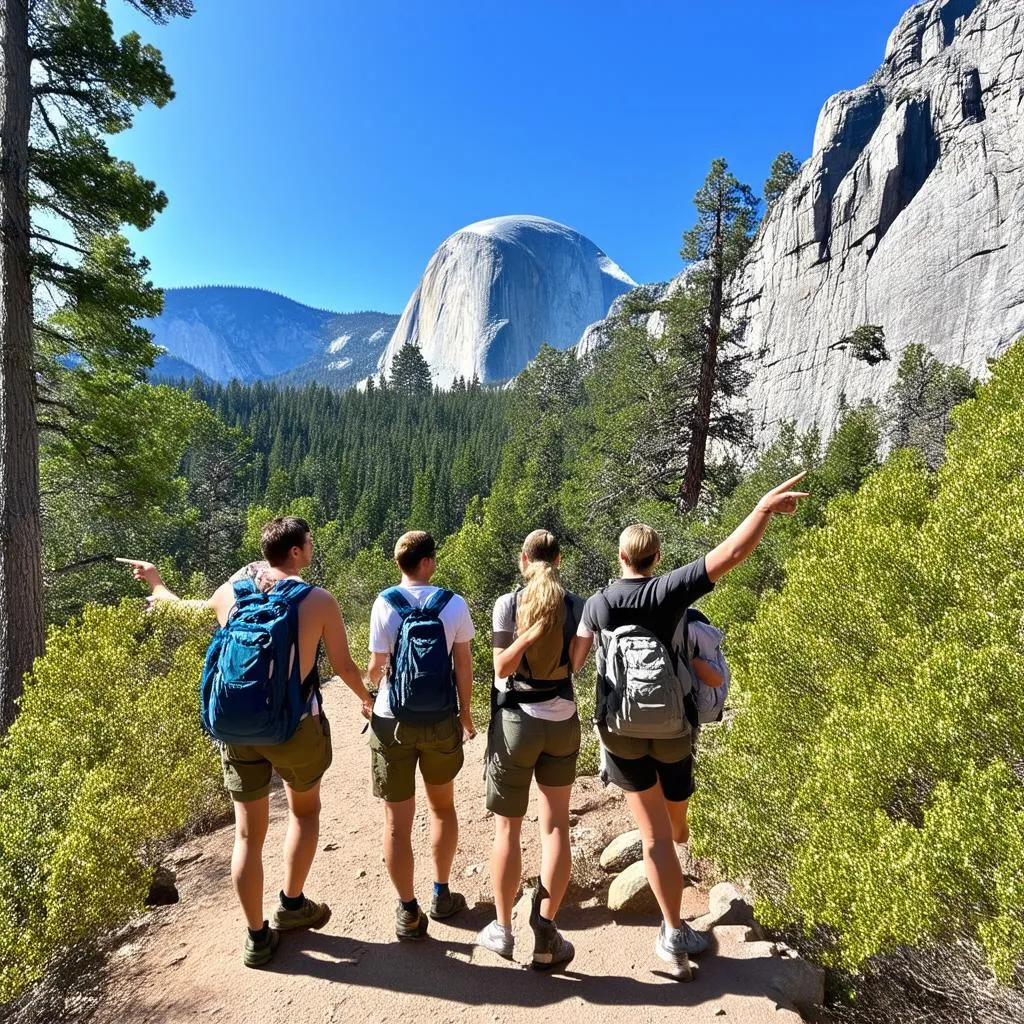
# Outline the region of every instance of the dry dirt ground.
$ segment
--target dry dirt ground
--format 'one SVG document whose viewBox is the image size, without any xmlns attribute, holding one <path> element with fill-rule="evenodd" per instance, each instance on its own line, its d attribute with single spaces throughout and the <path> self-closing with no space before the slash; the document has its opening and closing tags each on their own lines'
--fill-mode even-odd
<svg viewBox="0 0 1024 1024">
<path fill-rule="evenodd" d="M 263 971 L 242 966 L 243 919 L 232 892 L 229 874 L 232 828 L 228 826 L 177 849 L 167 861 L 177 875 L 180 903 L 151 910 L 124 930 L 105 967 L 92 1020 L 96 1024 L 163 1024 L 204 1020 L 213 1024 L 370 1022 L 529 1022 L 550 1018 L 562 1024 L 602 1021 L 713 1021 L 794 1024 L 801 1018 L 768 995 L 787 961 L 771 955 L 767 942 L 744 942 L 744 927 L 720 927 L 691 984 L 680 983 L 661 973 L 653 951 L 657 915 L 613 918 L 603 900 L 608 885 L 595 861 L 606 840 L 633 827 L 620 794 L 591 778 L 578 781 L 572 803 L 574 845 L 578 853 L 573 886 L 558 922 L 576 947 L 576 959 L 563 974 L 537 974 L 473 946 L 474 933 L 494 916 L 487 867 L 493 824 L 483 806 L 483 736 L 470 742 L 456 791 L 462 832 L 451 884 L 466 895 L 470 909 L 448 922 L 431 922 L 429 938 L 423 943 L 397 943 L 393 931 L 395 897 L 381 857 L 382 808 L 369 794 L 369 753 L 353 700 L 343 687 L 333 685 L 325 696 L 335 744 L 334 763 L 324 780 L 320 848 L 306 890 L 311 897 L 331 903 L 334 916 L 323 931 L 284 933 L 275 961 Z M 275 790 L 266 853 L 267 915 L 280 886 L 280 849 L 285 821 L 284 793 Z M 421 900 L 429 901 L 431 878 L 426 818 L 421 806 L 416 818 L 417 888 Z M 524 874 L 537 872 L 537 827 L 524 826 Z M 685 892 L 689 917 L 707 910 L 706 894 L 692 887 Z"/>
</svg>

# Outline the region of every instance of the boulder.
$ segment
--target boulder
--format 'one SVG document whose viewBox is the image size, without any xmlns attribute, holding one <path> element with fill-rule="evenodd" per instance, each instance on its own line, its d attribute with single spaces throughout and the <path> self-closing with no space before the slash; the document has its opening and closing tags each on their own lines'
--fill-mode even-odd
<svg viewBox="0 0 1024 1024">
<path fill-rule="evenodd" d="M 600 865 L 606 872 L 619 872 L 641 860 L 643 856 L 643 847 L 641 834 L 638 828 L 615 837 L 605 848 L 600 856 Z"/>
<path fill-rule="evenodd" d="M 630 865 L 614 878 L 609 889 L 607 906 L 612 912 L 623 913 L 649 913 L 658 911 L 658 904 L 646 876 L 643 862 L 639 861 Z"/>
</svg>

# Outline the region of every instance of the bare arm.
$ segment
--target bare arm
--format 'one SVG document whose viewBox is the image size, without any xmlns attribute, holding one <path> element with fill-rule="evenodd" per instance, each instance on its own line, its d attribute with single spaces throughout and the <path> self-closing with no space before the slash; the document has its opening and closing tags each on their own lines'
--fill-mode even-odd
<svg viewBox="0 0 1024 1024">
<path fill-rule="evenodd" d="M 702 658 L 694 657 L 691 661 L 694 673 L 699 681 L 705 685 L 714 688 L 720 687 L 725 681 L 724 676 L 715 669 L 712 664 Z"/>
<path fill-rule="evenodd" d="M 333 669 L 360 701 L 362 714 L 368 719 L 372 711 L 372 700 L 364 684 L 361 671 L 351 656 L 344 620 L 336 599 L 328 591 L 321 591 L 324 609 L 323 630 L 322 635 L 327 655 Z"/>
<path fill-rule="evenodd" d="M 455 642 L 452 649 L 455 678 L 460 710 L 459 717 L 467 739 L 471 739 L 477 734 L 472 716 L 471 707 L 473 676 L 473 667 L 471 647 L 471 641 Z"/>
<path fill-rule="evenodd" d="M 197 608 L 211 608 L 216 611 L 214 598 L 206 599 L 183 599 L 168 589 L 163 581 L 156 566 L 152 563 L 142 560 L 117 557 L 115 561 L 131 566 L 133 577 L 137 580 L 146 582 L 150 587 L 151 593 L 148 600 L 150 605 L 163 601 L 179 603 L 188 607 Z"/>
<path fill-rule="evenodd" d="M 801 473 L 770 491 L 760 499 L 754 509 L 729 537 L 710 552 L 706 557 L 705 563 L 708 576 L 713 583 L 744 561 L 758 546 L 773 514 L 791 514 L 796 511 L 798 499 L 807 496 L 807 492 L 791 491 L 792 487 L 805 477 L 806 473 Z"/>
<path fill-rule="evenodd" d="M 571 666 L 573 673 L 577 673 L 586 661 L 593 646 L 594 639 L 593 634 L 586 636 L 578 634 L 571 639 L 569 655 Z"/>
<path fill-rule="evenodd" d="M 544 626 L 543 622 L 537 622 L 506 647 L 494 646 L 493 651 L 493 663 L 496 674 L 502 678 L 508 678 L 517 670 L 527 649 L 538 640 L 544 631 Z"/>
<path fill-rule="evenodd" d="M 380 682 L 385 673 L 390 659 L 390 655 L 386 653 L 374 652 L 371 654 L 367 672 L 367 676 L 371 684 L 375 685 Z"/>
</svg>

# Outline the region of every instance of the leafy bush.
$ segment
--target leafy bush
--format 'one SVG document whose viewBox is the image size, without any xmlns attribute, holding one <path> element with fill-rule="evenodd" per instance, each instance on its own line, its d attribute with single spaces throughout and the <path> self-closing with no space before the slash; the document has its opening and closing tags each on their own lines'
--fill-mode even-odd
<svg viewBox="0 0 1024 1024">
<path fill-rule="evenodd" d="M 121 921 L 141 910 L 161 844 L 189 823 L 222 807 L 216 754 L 199 726 L 197 682 L 209 634 L 195 616 L 176 611 L 145 615 L 136 600 L 109 607 L 87 606 L 81 619 L 50 631 L 46 655 L 37 661 L 23 697 L 20 714 L 0 749 L 0 1005 L 40 975 L 47 958 L 58 948 Z"/>
<path fill-rule="evenodd" d="M 768 923 L 801 922 L 806 930 L 833 937 L 830 958 L 848 968 L 895 947 L 961 938 L 977 940 L 1000 979 L 1011 979 L 1024 955 L 1024 720 L 1022 629 L 1024 597 L 1024 339 L 1006 353 L 976 397 L 956 408 L 944 466 L 932 475 L 917 452 L 903 449 L 867 480 L 854 497 L 839 497 L 827 508 L 824 528 L 810 531 L 786 565 L 782 592 L 763 601 L 747 635 L 738 677 L 746 698 L 734 724 L 704 751 L 702 799 L 694 807 L 695 844 L 730 872 L 752 878 Z"/>
</svg>

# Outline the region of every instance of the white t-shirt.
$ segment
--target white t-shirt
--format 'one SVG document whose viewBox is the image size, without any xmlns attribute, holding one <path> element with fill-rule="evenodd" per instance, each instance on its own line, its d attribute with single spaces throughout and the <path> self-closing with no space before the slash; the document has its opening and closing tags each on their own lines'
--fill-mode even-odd
<svg viewBox="0 0 1024 1024">
<path fill-rule="evenodd" d="M 557 696 L 547 700 L 520 704 L 518 709 L 530 716 L 550 721 L 564 721 L 570 719 L 576 712 L 576 705 L 574 701 Z M 499 597 L 494 606 L 492 624 L 495 641 L 507 642 L 506 646 L 511 644 L 515 629 L 514 594 L 507 594 Z M 571 635 L 576 632 L 576 625 L 582 613 L 583 605 L 582 599 L 574 595 L 569 595 L 571 600 L 568 610 L 571 617 L 568 627 Z M 508 679 L 496 675 L 494 687 L 503 693 L 508 690 Z"/>
<path fill-rule="evenodd" d="M 369 653 L 392 655 L 397 640 L 401 624 L 401 615 L 379 595 L 372 606 L 369 636 Z M 476 633 L 468 607 L 464 598 L 455 594 L 438 616 L 444 628 L 449 653 L 455 643 L 470 641 Z M 413 607 L 423 607 L 439 588 L 429 584 L 398 587 Z M 389 705 L 387 675 L 382 680 L 374 705 L 373 714 L 383 718 L 393 718 Z"/>
</svg>

